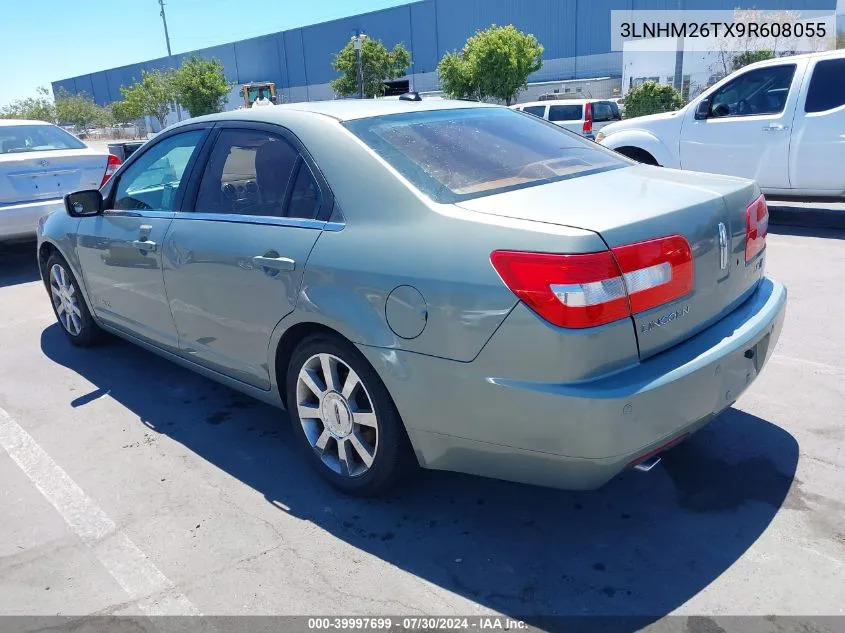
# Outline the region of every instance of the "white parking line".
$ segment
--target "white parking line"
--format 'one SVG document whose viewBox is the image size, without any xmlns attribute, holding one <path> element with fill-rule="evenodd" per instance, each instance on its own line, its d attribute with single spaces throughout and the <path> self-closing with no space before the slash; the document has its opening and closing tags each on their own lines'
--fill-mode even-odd
<svg viewBox="0 0 845 633">
<path fill-rule="evenodd" d="M 110 574 L 146 615 L 200 615 L 198 609 L 181 593 L 174 589 L 174 585 L 124 533 L 117 530 L 117 526 L 68 475 L 4 409 L 0 408 L 0 444 L 43 495 L 54 507 L 83 542 L 90 548 Z"/>
</svg>

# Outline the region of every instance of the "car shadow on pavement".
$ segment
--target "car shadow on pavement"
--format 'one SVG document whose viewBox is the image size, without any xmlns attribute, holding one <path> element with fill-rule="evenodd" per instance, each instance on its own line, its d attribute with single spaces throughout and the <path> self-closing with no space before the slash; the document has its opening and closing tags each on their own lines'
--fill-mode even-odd
<svg viewBox="0 0 845 633">
<path fill-rule="evenodd" d="M 36 247 L 35 242 L 8 244 L 0 244 L 0 288 L 38 280 L 40 278 L 35 251 Z"/>
<path fill-rule="evenodd" d="M 845 240 L 845 229 L 814 227 L 806 227 L 786 225 L 779 225 L 769 224 L 768 234 L 785 235 L 831 239 Z"/>
<path fill-rule="evenodd" d="M 78 394 L 73 406 L 80 406 L 105 392 L 139 417 L 139 423 L 176 440 L 205 460 L 264 495 L 269 503 L 392 565 L 493 610 L 534 623 L 548 630 L 577 630 L 572 620 L 552 619 L 548 616 L 604 616 L 588 620 L 584 630 L 634 631 L 681 606 L 725 572 L 762 535 L 780 507 L 802 509 L 801 484 L 795 477 L 799 448 L 795 438 L 774 424 L 733 408 L 665 456 L 661 465 L 648 473 L 626 472 L 599 491 L 572 493 L 449 473 L 423 472 L 394 495 L 380 500 L 348 498 L 331 490 L 298 454 L 284 413 L 207 380 L 118 339 L 96 349 L 72 349 L 56 324 L 43 331 L 40 348 L 52 360 L 76 372 L 93 384 L 92 394 Z"/>
</svg>

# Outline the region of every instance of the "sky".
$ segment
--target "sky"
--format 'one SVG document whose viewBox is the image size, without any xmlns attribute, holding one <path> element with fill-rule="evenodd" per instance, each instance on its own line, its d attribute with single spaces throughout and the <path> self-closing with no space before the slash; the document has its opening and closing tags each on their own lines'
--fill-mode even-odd
<svg viewBox="0 0 845 633">
<path fill-rule="evenodd" d="M 0 106 L 17 99 L 35 95 L 39 86 L 49 87 L 52 81 L 165 56 L 166 50 L 158 0 L 0 0 Z M 412 0 L 167 0 L 165 6 L 173 54 L 408 3 Z M 838 13 L 845 14 L 845 0 L 838 0 Z"/>
<path fill-rule="evenodd" d="M 35 95 L 39 85 L 49 88 L 52 81 L 165 56 L 167 53 L 158 0 L 0 0 L 0 106 L 17 99 Z M 164 0 L 173 54 L 408 3 L 412 0 Z"/>
</svg>

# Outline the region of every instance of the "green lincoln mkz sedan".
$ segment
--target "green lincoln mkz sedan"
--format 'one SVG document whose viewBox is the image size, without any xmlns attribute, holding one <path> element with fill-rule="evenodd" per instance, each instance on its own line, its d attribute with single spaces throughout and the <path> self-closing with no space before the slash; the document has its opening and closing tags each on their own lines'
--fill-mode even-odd
<svg viewBox="0 0 845 633">
<path fill-rule="evenodd" d="M 306 456 L 331 484 L 351 494 L 378 494 L 413 464 L 563 488 L 597 488 L 626 468 L 650 469 L 667 449 L 728 408 L 757 376 L 778 340 L 785 312 L 787 289 L 764 275 L 768 207 L 754 181 L 644 166 L 545 121 L 504 107 L 461 101 L 402 99 L 290 104 L 195 118 L 168 128 L 133 154 L 102 189 L 68 194 L 65 211 L 42 218 L 37 231 L 40 269 L 60 325 L 72 344 L 93 345 L 106 330 L 265 402 L 285 408 Z"/>
</svg>

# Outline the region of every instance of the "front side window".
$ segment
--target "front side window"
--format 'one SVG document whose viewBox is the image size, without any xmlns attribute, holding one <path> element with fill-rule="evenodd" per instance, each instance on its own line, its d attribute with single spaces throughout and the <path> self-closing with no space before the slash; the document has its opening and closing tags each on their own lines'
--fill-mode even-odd
<svg viewBox="0 0 845 633">
<path fill-rule="evenodd" d="M 293 171 L 298 159 L 298 152 L 283 138 L 260 130 L 240 129 L 224 129 L 217 138 L 201 182 L 195 208 L 197 212 L 282 217 L 287 193 Z"/>
<path fill-rule="evenodd" d="M 84 149 L 86 145 L 67 132 L 55 126 L 49 125 L 12 125 L 10 126 L 0 126 L 0 155 L 41 151 L 50 151 L 74 149 Z"/>
<path fill-rule="evenodd" d="M 546 106 L 527 106 L 523 108 L 523 111 L 529 114 L 542 118 L 545 116 L 545 110 Z"/>
<path fill-rule="evenodd" d="M 785 65 L 770 66 L 747 72 L 716 91 L 712 96 L 710 108 L 710 116 L 716 118 L 746 116 L 768 114 L 779 114 L 784 110 L 792 81 L 796 68 L 795 64 L 783 64 Z"/>
<path fill-rule="evenodd" d="M 114 208 L 121 210 L 174 210 L 176 193 L 180 186 L 187 166 L 198 147 L 205 134 L 205 130 L 194 130 L 171 136 L 157 143 L 142 153 L 121 175 L 115 191 L 115 198 Z"/>
<path fill-rule="evenodd" d="M 538 118 L 523 116 L 509 108 L 470 108 L 424 111 L 359 119 L 346 122 L 345 126 L 411 182 L 414 186 L 437 202 L 452 202 L 508 190 L 625 167 L 629 165 L 609 150 Z"/>
<path fill-rule="evenodd" d="M 827 111 L 845 105 L 845 59 L 831 59 L 816 62 L 807 95 L 805 106 L 805 112 L 810 113 Z"/>
<path fill-rule="evenodd" d="M 557 122 L 566 121 L 578 121 L 582 119 L 583 111 L 583 107 L 580 105 L 554 105 L 549 107 L 549 121 Z"/>
</svg>

